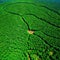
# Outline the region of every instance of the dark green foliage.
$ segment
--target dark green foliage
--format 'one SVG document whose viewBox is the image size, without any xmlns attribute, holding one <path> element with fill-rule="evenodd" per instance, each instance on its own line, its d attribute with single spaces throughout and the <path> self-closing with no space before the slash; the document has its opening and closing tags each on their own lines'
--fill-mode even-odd
<svg viewBox="0 0 60 60">
<path fill-rule="evenodd" d="M 59 12 L 56 11 L 52 9 L 47 6 L 43 5 L 45 4 L 28 3 L 27 2 L 23 3 L 17 2 L 19 3 L 5 4 L 6 5 L 2 4 L 0 5 L 1 7 L 0 12 L 1 10 L 0 15 L 0 60 L 60 60 L 60 54 L 59 56 L 60 52 L 60 32 L 59 34 L 60 30 L 60 16 Z M 34 31 L 34 33 L 33 34 L 29 34 L 28 31 L 29 30 Z"/>
</svg>

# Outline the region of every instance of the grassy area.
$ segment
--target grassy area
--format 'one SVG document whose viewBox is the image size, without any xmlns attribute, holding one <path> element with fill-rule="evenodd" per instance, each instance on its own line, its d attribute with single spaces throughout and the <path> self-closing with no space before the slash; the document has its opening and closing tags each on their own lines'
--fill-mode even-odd
<svg viewBox="0 0 60 60">
<path fill-rule="evenodd" d="M 59 12 L 54 10 L 50 7 L 44 4 L 40 3 L 31 3 L 23 2 L 23 3 L 18 2 L 16 3 L 12 3 L 0 4 L 1 9 L 0 10 L 0 59 L 3 60 L 18 60 L 16 59 L 21 60 L 58 60 L 56 59 L 60 60 L 60 54 L 59 56 L 60 52 L 60 32 L 59 34 L 60 30 L 60 14 Z M 28 30 L 30 31 L 28 34 Z"/>
</svg>

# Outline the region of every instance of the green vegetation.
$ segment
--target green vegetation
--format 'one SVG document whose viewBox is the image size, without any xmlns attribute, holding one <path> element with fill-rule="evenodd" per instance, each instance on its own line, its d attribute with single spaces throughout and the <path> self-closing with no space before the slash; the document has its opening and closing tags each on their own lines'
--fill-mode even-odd
<svg viewBox="0 0 60 60">
<path fill-rule="evenodd" d="M 60 30 L 60 13 L 57 11 L 56 11 L 41 3 L 42 4 L 36 3 L 31 3 L 25 2 L 21 3 L 23 2 L 19 2 L 17 3 L 1 4 L 0 5 L 1 9 L 0 10 L 0 60 L 60 60 L 60 32 L 59 34 Z M 29 33 L 27 32 L 30 31 Z"/>
</svg>

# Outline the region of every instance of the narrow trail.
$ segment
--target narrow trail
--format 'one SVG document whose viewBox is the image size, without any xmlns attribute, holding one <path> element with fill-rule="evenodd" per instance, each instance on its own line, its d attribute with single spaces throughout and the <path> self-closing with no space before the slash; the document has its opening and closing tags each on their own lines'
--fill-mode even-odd
<svg viewBox="0 0 60 60">
<path fill-rule="evenodd" d="M 60 26 L 58 26 L 48 21 L 43 18 L 41 18 L 37 16 L 34 14 L 25 14 L 27 15 L 31 15 L 41 20 L 42 21 L 43 21 L 55 27 L 60 28 Z"/>
<path fill-rule="evenodd" d="M 60 15 L 60 13 L 59 12 L 52 9 L 47 6 L 43 6 L 45 5 L 39 7 L 41 7 L 42 7 L 48 10 L 49 11 L 50 11 L 58 15 Z M 46 12 L 45 10 L 46 14 L 55 19 L 57 19 L 56 17 L 52 17 L 52 15 L 48 14 L 47 10 Z M 60 18 L 58 19 L 59 20 L 60 20 Z M 35 6 L 37 6 L 36 4 Z M 41 8 L 39 8 L 39 9 L 40 9 Z"/>
<path fill-rule="evenodd" d="M 21 17 L 23 21 L 27 26 L 28 27 L 28 30 L 32 30 L 32 31 L 40 31 L 40 30 L 34 30 L 34 29 L 30 29 L 30 27 L 29 25 L 23 16 L 23 15 L 20 15 L 19 13 L 11 12 L 11 11 L 9 11 L 6 9 L 7 6 L 9 6 L 7 5 L 4 8 L 5 11 L 11 14 L 16 15 Z M 42 21 L 46 22 L 47 23 L 55 27 L 60 28 L 60 26 L 58 26 L 46 20 L 35 15 L 35 14 L 32 13 L 32 14 L 26 14 L 26 15 L 31 15 L 39 19 Z M 34 35 L 40 38 L 40 39 L 42 39 L 42 41 L 44 41 L 44 43 L 46 43 L 48 46 L 53 47 L 55 50 L 60 51 L 60 49 L 54 46 L 53 46 L 51 44 L 47 43 L 47 41 L 44 40 L 44 38 L 41 37 L 41 36 L 34 33 L 33 35 Z M 54 12 L 54 13 L 56 13 L 57 15 L 60 15 L 59 13 L 45 6 L 41 6 L 49 10 Z M 46 36 L 52 37 L 57 39 L 60 39 L 60 38 L 58 38 L 54 36 L 50 36 L 50 35 L 46 34 L 44 32 L 41 32 L 44 33 Z M 31 4 L 31 3 L 27 3 L 27 4 Z M 10 3 L 9 5 L 11 5 Z M 29 39 L 29 36 L 28 39 Z M 20 2 L 19 2 L 20 3 Z M 32 3 L 33 4 L 33 3 Z M 34 4 L 35 5 L 35 4 Z M 33 50 L 34 50 L 34 49 Z"/>
<path fill-rule="evenodd" d="M 36 15 L 32 13 L 28 13 L 30 14 L 24 14 L 27 15 L 31 15 L 47 23 L 55 27 L 60 28 L 60 26 L 55 25 L 54 23 L 50 22 L 45 19 L 41 18 Z M 60 13 L 46 6 L 39 6 L 42 7 L 50 11 L 53 11 L 51 12 L 58 14 L 56 15 L 60 15 Z M 17 15 L 22 16 L 20 14 L 13 12 L 7 10 L 7 12 L 5 8 L 8 6 L 10 6 L 11 4 L 9 4 L 5 6 L 4 9 L 6 12 Z M 39 8 L 37 5 L 33 3 L 23 2 L 17 2 L 21 4 L 22 3 L 26 4 L 30 4 L 34 6 L 37 6 Z M 47 12 L 46 14 L 50 16 Z M 17 4 L 17 3 L 13 3 L 12 6 L 13 4 Z M 54 18 L 53 16 L 52 18 Z M 41 9 L 39 9 L 39 10 L 40 10 Z M 23 17 L 23 14 L 22 15 Z"/>
<path fill-rule="evenodd" d="M 44 38 L 39 35 L 38 35 L 34 33 L 34 35 L 35 35 L 42 39 L 47 45 L 48 46 L 53 47 L 55 50 L 60 51 L 59 47 L 51 46 L 53 45 L 49 44 L 45 39 L 44 41 Z"/>
</svg>

